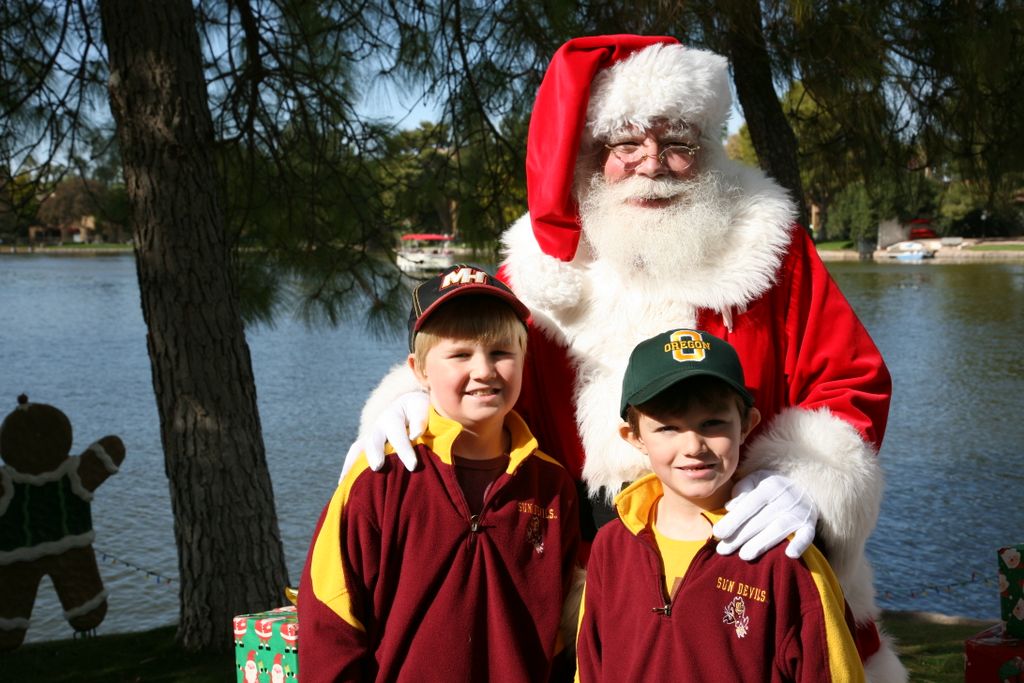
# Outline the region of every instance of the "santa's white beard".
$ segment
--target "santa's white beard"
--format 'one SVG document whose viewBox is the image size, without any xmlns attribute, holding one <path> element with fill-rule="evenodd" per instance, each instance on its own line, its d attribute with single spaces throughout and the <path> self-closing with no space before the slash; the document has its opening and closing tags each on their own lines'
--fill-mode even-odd
<svg viewBox="0 0 1024 683">
<path fill-rule="evenodd" d="M 645 274 L 655 279 L 670 278 L 681 269 L 694 269 L 707 265 L 728 250 L 728 235 L 736 204 L 736 189 L 730 187 L 721 174 L 713 171 L 703 171 L 692 179 L 650 178 L 635 176 L 609 183 L 598 171 L 581 194 L 580 215 L 583 235 L 595 258 L 609 264 L 624 273 Z M 666 207 L 647 207 L 634 205 L 629 200 L 671 198 L 672 202 Z"/>
</svg>

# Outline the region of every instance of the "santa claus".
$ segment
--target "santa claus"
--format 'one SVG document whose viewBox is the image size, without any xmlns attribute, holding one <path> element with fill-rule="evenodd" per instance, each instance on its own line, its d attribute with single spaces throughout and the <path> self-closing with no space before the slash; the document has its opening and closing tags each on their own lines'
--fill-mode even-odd
<svg viewBox="0 0 1024 683">
<path fill-rule="evenodd" d="M 528 213 L 503 234 L 504 261 L 498 273 L 532 311 L 527 362 L 519 410 L 543 446 L 586 485 L 592 515 L 582 521 L 585 535 L 601 520 L 600 508 L 626 484 L 649 471 L 645 457 L 618 437 L 620 384 L 631 350 L 640 341 L 672 328 L 699 328 L 729 341 L 741 356 L 748 387 L 765 419 L 749 440 L 729 514 L 715 528 L 720 551 L 751 559 L 789 536 L 787 553 L 797 558 L 816 536 L 838 575 L 858 626 L 857 641 L 871 681 L 903 681 L 907 678 L 886 637 L 874 628 L 879 614 L 864 546 L 878 516 L 883 481 L 876 455 L 884 432 L 891 390 L 890 378 L 879 352 L 821 262 L 805 230 L 794 224 L 796 208 L 785 190 L 759 170 L 727 160 L 720 140 L 731 105 L 726 58 L 683 46 L 671 38 L 618 35 L 573 39 L 556 51 L 539 90 L 531 117 L 527 151 Z M 364 449 L 377 467 L 387 438 L 408 467 L 414 463 L 405 425 L 414 436 L 427 411 L 423 394 L 401 394 L 416 387 L 410 374 L 396 368 L 375 392 L 363 412 L 362 436 L 349 453 Z"/>
<path fill-rule="evenodd" d="M 282 655 L 278 652 L 274 658 L 270 673 L 270 683 L 285 683 L 285 674 L 282 662 Z"/>
<path fill-rule="evenodd" d="M 244 683 L 258 683 L 259 670 L 256 661 L 256 652 L 251 649 L 243 668 L 243 677 Z"/>
</svg>

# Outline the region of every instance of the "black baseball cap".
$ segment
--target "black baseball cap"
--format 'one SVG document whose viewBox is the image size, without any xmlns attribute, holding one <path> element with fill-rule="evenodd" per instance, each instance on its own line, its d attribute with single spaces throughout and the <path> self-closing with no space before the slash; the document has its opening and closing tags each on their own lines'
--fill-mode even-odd
<svg viewBox="0 0 1024 683">
<path fill-rule="evenodd" d="M 422 282 L 412 290 L 412 304 L 409 319 L 409 344 L 412 351 L 415 336 L 426 320 L 439 306 L 455 297 L 470 294 L 493 296 L 508 304 L 525 325 L 530 315 L 530 311 L 515 295 L 507 285 L 481 268 L 465 264 L 456 264 L 446 269 L 436 276 Z"/>
<path fill-rule="evenodd" d="M 706 332 L 692 329 L 673 329 L 639 343 L 631 353 L 623 381 L 619 416 L 626 420 L 627 407 L 641 405 L 680 381 L 697 376 L 710 376 L 720 379 L 730 385 L 742 398 L 749 407 L 755 402 L 746 388 L 742 367 L 735 349 L 727 342 Z"/>
</svg>

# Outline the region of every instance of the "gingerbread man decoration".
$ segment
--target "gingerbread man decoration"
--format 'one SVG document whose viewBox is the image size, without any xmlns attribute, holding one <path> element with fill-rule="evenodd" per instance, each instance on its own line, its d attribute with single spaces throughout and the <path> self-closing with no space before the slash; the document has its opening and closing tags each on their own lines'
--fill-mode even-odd
<svg viewBox="0 0 1024 683">
<path fill-rule="evenodd" d="M 27 396 L 20 395 L 17 407 L 0 423 L 0 505 L 0 622 L 0 652 L 15 649 L 23 642 L 41 578 L 46 574 L 50 577 L 69 623 L 76 632 L 90 632 L 102 622 L 107 610 L 106 594 L 92 546 L 94 537 L 90 505 L 95 489 L 117 470 L 125 457 L 125 447 L 118 436 L 106 436 L 89 446 L 81 455 L 71 456 L 72 428 L 66 414 L 51 405 L 29 402 Z"/>
</svg>

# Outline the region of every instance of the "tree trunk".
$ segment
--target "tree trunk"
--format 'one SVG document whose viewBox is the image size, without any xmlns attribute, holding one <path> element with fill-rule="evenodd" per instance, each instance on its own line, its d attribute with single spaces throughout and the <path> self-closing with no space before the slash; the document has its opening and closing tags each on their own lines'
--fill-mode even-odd
<svg viewBox="0 0 1024 683">
<path fill-rule="evenodd" d="M 231 616 L 280 604 L 287 576 L 259 419 L 251 361 L 243 327 L 222 206 L 216 190 L 213 153 L 214 136 L 202 68 L 196 23 L 191 0 L 166 0 L 141 6 L 134 0 L 100 0 L 101 21 L 110 64 L 109 98 L 116 123 L 135 234 L 135 254 L 167 475 L 170 487 L 181 583 L 178 641 L 189 650 L 223 650 L 232 646 Z"/>
<path fill-rule="evenodd" d="M 797 139 L 786 117 L 774 86 L 769 57 L 763 33 L 759 0 L 734 0 L 725 4 L 722 9 L 725 34 L 722 39 L 732 64 L 736 89 L 753 145 L 764 170 L 790 192 L 798 207 L 800 223 L 806 227 L 808 219 L 799 167 Z"/>
</svg>

